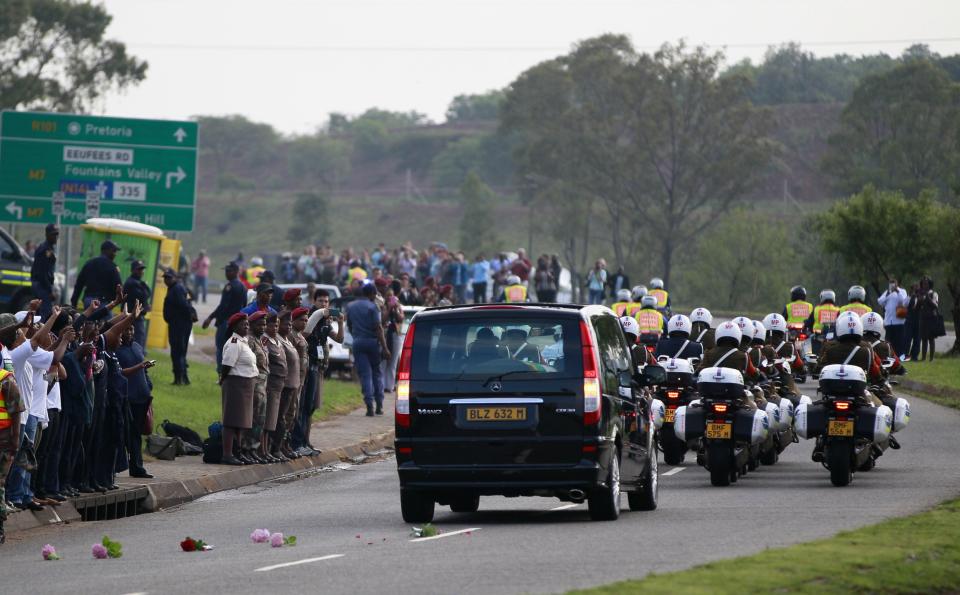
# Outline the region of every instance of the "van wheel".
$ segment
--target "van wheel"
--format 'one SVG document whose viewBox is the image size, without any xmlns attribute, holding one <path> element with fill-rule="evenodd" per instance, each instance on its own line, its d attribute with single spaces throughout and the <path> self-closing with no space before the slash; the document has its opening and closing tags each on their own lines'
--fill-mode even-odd
<svg viewBox="0 0 960 595">
<path fill-rule="evenodd" d="M 648 511 L 657 509 L 658 497 L 658 464 L 656 450 L 653 450 L 652 455 L 649 459 L 648 464 L 642 478 L 641 487 L 637 492 L 628 492 L 628 503 L 631 511 Z"/>
<path fill-rule="evenodd" d="M 473 513 L 478 511 L 480 498 L 479 494 L 464 494 L 457 496 L 451 500 L 450 505 L 451 511 L 458 513 Z"/>
<path fill-rule="evenodd" d="M 401 489 L 401 508 L 402 516 L 405 522 L 414 523 L 426 523 L 432 521 L 434 514 L 434 499 L 425 493 L 420 491 Z"/>
<path fill-rule="evenodd" d="M 616 450 L 612 457 L 606 486 L 595 489 L 588 498 L 588 507 L 591 519 L 598 521 L 609 521 L 618 519 L 620 512 L 620 483 L 619 454 Z"/>
</svg>

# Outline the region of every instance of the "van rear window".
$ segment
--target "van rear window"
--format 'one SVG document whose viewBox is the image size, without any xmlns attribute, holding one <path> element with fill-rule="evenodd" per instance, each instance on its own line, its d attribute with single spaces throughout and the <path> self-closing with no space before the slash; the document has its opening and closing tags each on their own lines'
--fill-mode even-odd
<svg viewBox="0 0 960 595">
<path fill-rule="evenodd" d="M 487 377 L 508 373 L 513 377 L 559 377 L 582 375 L 580 333 L 578 319 L 523 318 L 506 316 L 469 319 L 427 319 L 417 323 L 413 354 L 413 373 L 416 378 L 448 379 L 474 377 Z"/>
</svg>

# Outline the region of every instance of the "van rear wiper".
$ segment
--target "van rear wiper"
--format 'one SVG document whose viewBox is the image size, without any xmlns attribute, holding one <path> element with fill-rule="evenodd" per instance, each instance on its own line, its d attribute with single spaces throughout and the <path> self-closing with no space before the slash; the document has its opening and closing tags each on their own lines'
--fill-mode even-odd
<svg viewBox="0 0 960 595">
<path fill-rule="evenodd" d="M 483 388 L 487 387 L 488 384 L 494 380 L 501 380 L 505 377 L 513 374 L 524 373 L 529 373 L 531 370 L 511 370 L 498 375 L 491 376 L 480 386 Z"/>
</svg>

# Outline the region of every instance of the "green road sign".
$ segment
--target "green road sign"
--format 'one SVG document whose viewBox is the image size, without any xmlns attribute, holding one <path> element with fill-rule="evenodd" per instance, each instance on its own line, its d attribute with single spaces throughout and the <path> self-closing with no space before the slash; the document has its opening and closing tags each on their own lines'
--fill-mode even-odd
<svg viewBox="0 0 960 595">
<path fill-rule="evenodd" d="M 4 111 L 0 116 L 0 220 L 23 223 L 46 223 L 56 221 L 54 210 L 55 196 L 63 225 L 79 225 L 85 221 L 88 192 L 100 195 L 100 216 L 130 220 L 156 226 L 168 231 L 192 231 L 197 183 L 197 122 L 187 122 L 87 116 L 49 113 Z"/>
</svg>

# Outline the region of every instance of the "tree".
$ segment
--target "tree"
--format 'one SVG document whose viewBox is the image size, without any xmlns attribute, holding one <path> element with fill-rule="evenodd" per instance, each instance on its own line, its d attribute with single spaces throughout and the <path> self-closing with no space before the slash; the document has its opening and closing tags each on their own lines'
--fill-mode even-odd
<svg viewBox="0 0 960 595">
<path fill-rule="evenodd" d="M 868 183 L 886 189 L 902 190 L 908 197 L 915 197 L 927 188 L 935 188 L 943 195 L 955 194 L 959 180 L 957 172 L 960 165 L 960 84 L 953 82 L 945 71 L 923 58 L 911 58 L 886 74 L 868 77 L 861 82 L 842 114 L 840 130 L 828 140 L 830 147 L 823 163 L 824 170 L 833 177 L 839 191 L 854 192 Z"/>
<path fill-rule="evenodd" d="M 475 254 L 481 252 L 494 252 L 498 250 L 499 244 L 495 231 L 496 227 L 496 221 L 494 215 L 494 194 L 482 181 L 475 172 L 470 172 L 464 181 L 460 191 L 464 209 L 460 227 L 460 248 L 471 257 Z"/>
<path fill-rule="evenodd" d="M 340 181 L 350 173 L 351 145 L 343 140 L 330 137 L 324 134 L 316 135 L 297 137 L 289 141 L 287 151 L 291 175 L 296 186 L 314 188 L 318 187 L 336 189 Z"/>
<path fill-rule="evenodd" d="M 329 214 L 329 202 L 326 195 L 312 192 L 305 192 L 297 195 L 294 205 L 292 221 L 288 231 L 288 238 L 292 247 L 298 247 L 309 243 L 320 244 L 328 241 L 331 233 L 331 224 Z"/>
<path fill-rule="evenodd" d="M 212 165 L 215 171 L 216 187 L 218 192 L 232 186 L 234 180 L 246 180 L 245 185 L 256 184 L 256 173 L 267 156 L 273 154 L 280 139 L 276 131 L 268 124 L 253 122 L 241 115 L 230 116 L 193 116 L 199 125 L 200 153 L 204 168 Z M 242 172 L 243 178 L 235 172 Z"/>
<path fill-rule="evenodd" d="M 0 3 L 0 109 L 28 109 L 85 112 L 105 93 L 137 84 L 146 77 L 147 63 L 128 55 L 124 43 L 103 38 L 112 18 L 102 6 L 70 0 L 11 0 Z"/>
<path fill-rule="evenodd" d="M 960 329 L 960 236 L 957 232 L 960 228 L 960 208 L 940 204 L 939 211 L 935 217 L 939 224 L 937 231 L 933 234 L 936 239 L 936 245 L 939 249 L 939 255 L 935 262 L 939 263 L 938 274 L 943 281 L 939 287 L 946 287 L 949 293 L 949 302 L 944 292 L 940 289 L 940 304 L 942 312 L 949 312 L 954 323 L 955 330 Z M 955 333 L 955 341 L 948 353 L 960 356 L 960 333 Z"/>
<path fill-rule="evenodd" d="M 446 113 L 447 122 L 468 122 L 498 119 L 500 107 L 506 94 L 501 90 L 492 90 L 482 94 L 465 94 L 456 96 L 451 102 Z"/>
</svg>

